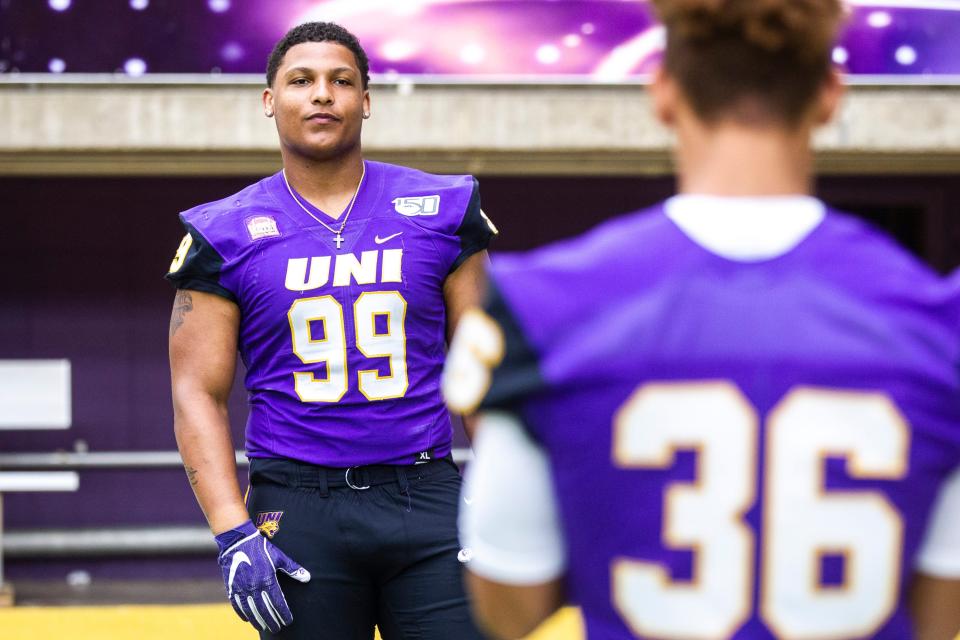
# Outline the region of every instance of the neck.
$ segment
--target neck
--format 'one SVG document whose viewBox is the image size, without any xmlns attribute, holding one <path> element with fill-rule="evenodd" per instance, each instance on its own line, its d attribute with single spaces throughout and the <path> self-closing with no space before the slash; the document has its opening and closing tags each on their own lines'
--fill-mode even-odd
<svg viewBox="0 0 960 640">
<path fill-rule="evenodd" d="M 283 168 L 287 182 L 300 198 L 305 200 L 334 219 L 340 218 L 358 190 L 364 170 L 363 158 L 358 149 L 355 153 L 327 160 L 315 160 L 292 154 L 283 153 Z"/>
<path fill-rule="evenodd" d="M 701 122 L 688 122 L 677 126 L 678 142 L 676 156 L 680 178 L 679 193 L 725 196 L 767 196 L 809 194 L 813 191 L 812 176 L 812 152 L 810 146 L 810 127 L 799 127 L 794 130 L 778 127 L 754 127 L 728 122 L 706 128 Z"/>
</svg>

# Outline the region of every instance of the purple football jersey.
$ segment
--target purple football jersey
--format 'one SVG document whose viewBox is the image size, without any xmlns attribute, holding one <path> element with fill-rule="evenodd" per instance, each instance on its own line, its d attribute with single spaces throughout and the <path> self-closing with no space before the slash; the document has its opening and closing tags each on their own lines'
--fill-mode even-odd
<svg viewBox="0 0 960 640">
<path fill-rule="evenodd" d="M 450 452 L 453 430 L 438 387 L 445 351 L 446 318 L 443 294 L 444 279 L 466 258 L 485 247 L 494 233 L 481 211 L 477 183 L 471 176 L 436 176 L 402 167 L 367 161 L 363 182 L 344 228 L 341 243 L 298 204 L 337 230 L 342 221 L 330 219 L 289 190 L 281 172 L 265 179 L 228 198 L 191 209 L 180 216 L 189 232 L 167 277 L 178 287 L 215 293 L 237 302 L 241 312 L 239 350 L 245 366 L 250 411 L 245 437 L 249 457 L 281 457 L 334 467 L 374 464 L 413 464 L 416 460 L 444 456 Z"/>
<path fill-rule="evenodd" d="M 858 219 L 832 211 L 797 247 L 772 259 L 743 263 L 718 256 L 691 240 L 659 207 L 615 220 L 582 237 L 526 254 L 494 256 L 488 312 L 502 326 L 507 347 L 482 406 L 515 411 L 549 455 L 567 553 L 568 594 L 582 607 L 589 639 L 708 637 L 753 639 L 778 637 L 909 638 L 913 635 L 903 596 L 939 487 L 960 462 L 960 292 L 885 236 Z"/>
</svg>

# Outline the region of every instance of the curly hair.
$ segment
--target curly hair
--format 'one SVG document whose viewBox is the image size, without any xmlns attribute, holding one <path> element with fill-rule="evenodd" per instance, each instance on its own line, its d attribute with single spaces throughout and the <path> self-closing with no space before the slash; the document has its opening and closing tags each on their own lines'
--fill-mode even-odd
<svg viewBox="0 0 960 640">
<path fill-rule="evenodd" d="M 846 14 L 841 0 L 651 0 L 667 30 L 666 71 L 677 79 L 699 117 L 708 122 L 731 117 L 744 121 L 771 120 L 788 124 L 798 124 L 830 72 L 832 48 Z"/>
<path fill-rule="evenodd" d="M 284 36 L 274 47 L 268 59 L 266 73 L 266 80 L 268 88 L 273 85 L 277 72 L 288 50 L 296 45 L 311 42 L 332 42 L 344 46 L 353 53 L 362 77 L 363 89 L 367 88 L 369 84 L 369 63 L 367 55 L 356 37 L 350 32 L 338 24 L 326 22 L 307 22 L 292 28 Z"/>
</svg>

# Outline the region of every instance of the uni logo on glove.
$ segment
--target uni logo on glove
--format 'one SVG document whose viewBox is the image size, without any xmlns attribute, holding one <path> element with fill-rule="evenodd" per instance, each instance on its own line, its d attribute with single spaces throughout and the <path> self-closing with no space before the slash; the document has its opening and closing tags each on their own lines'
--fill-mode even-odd
<svg viewBox="0 0 960 640">
<path fill-rule="evenodd" d="M 255 519 L 255 526 L 261 533 L 269 538 L 273 538 L 275 534 L 279 531 L 279 526 L 280 520 L 284 512 L 282 511 L 274 511 L 270 512 L 258 512 Z"/>
</svg>

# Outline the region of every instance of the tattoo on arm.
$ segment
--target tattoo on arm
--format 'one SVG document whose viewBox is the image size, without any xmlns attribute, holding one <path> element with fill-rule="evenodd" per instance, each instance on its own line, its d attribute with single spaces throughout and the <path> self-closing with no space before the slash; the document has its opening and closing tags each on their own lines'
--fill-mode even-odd
<svg viewBox="0 0 960 640">
<path fill-rule="evenodd" d="M 195 486 L 198 484 L 198 480 L 197 476 L 198 470 L 188 465 L 184 466 L 189 481 L 191 486 Z"/>
<path fill-rule="evenodd" d="M 178 290 L 175 299 L 173 312 L 171 318 L 169 332 L 170 337 L 173 337 L 178 330 L 184 323 L 186 314 L 193 310 L 192 294 L 186 290 Z"/>
</svg>

